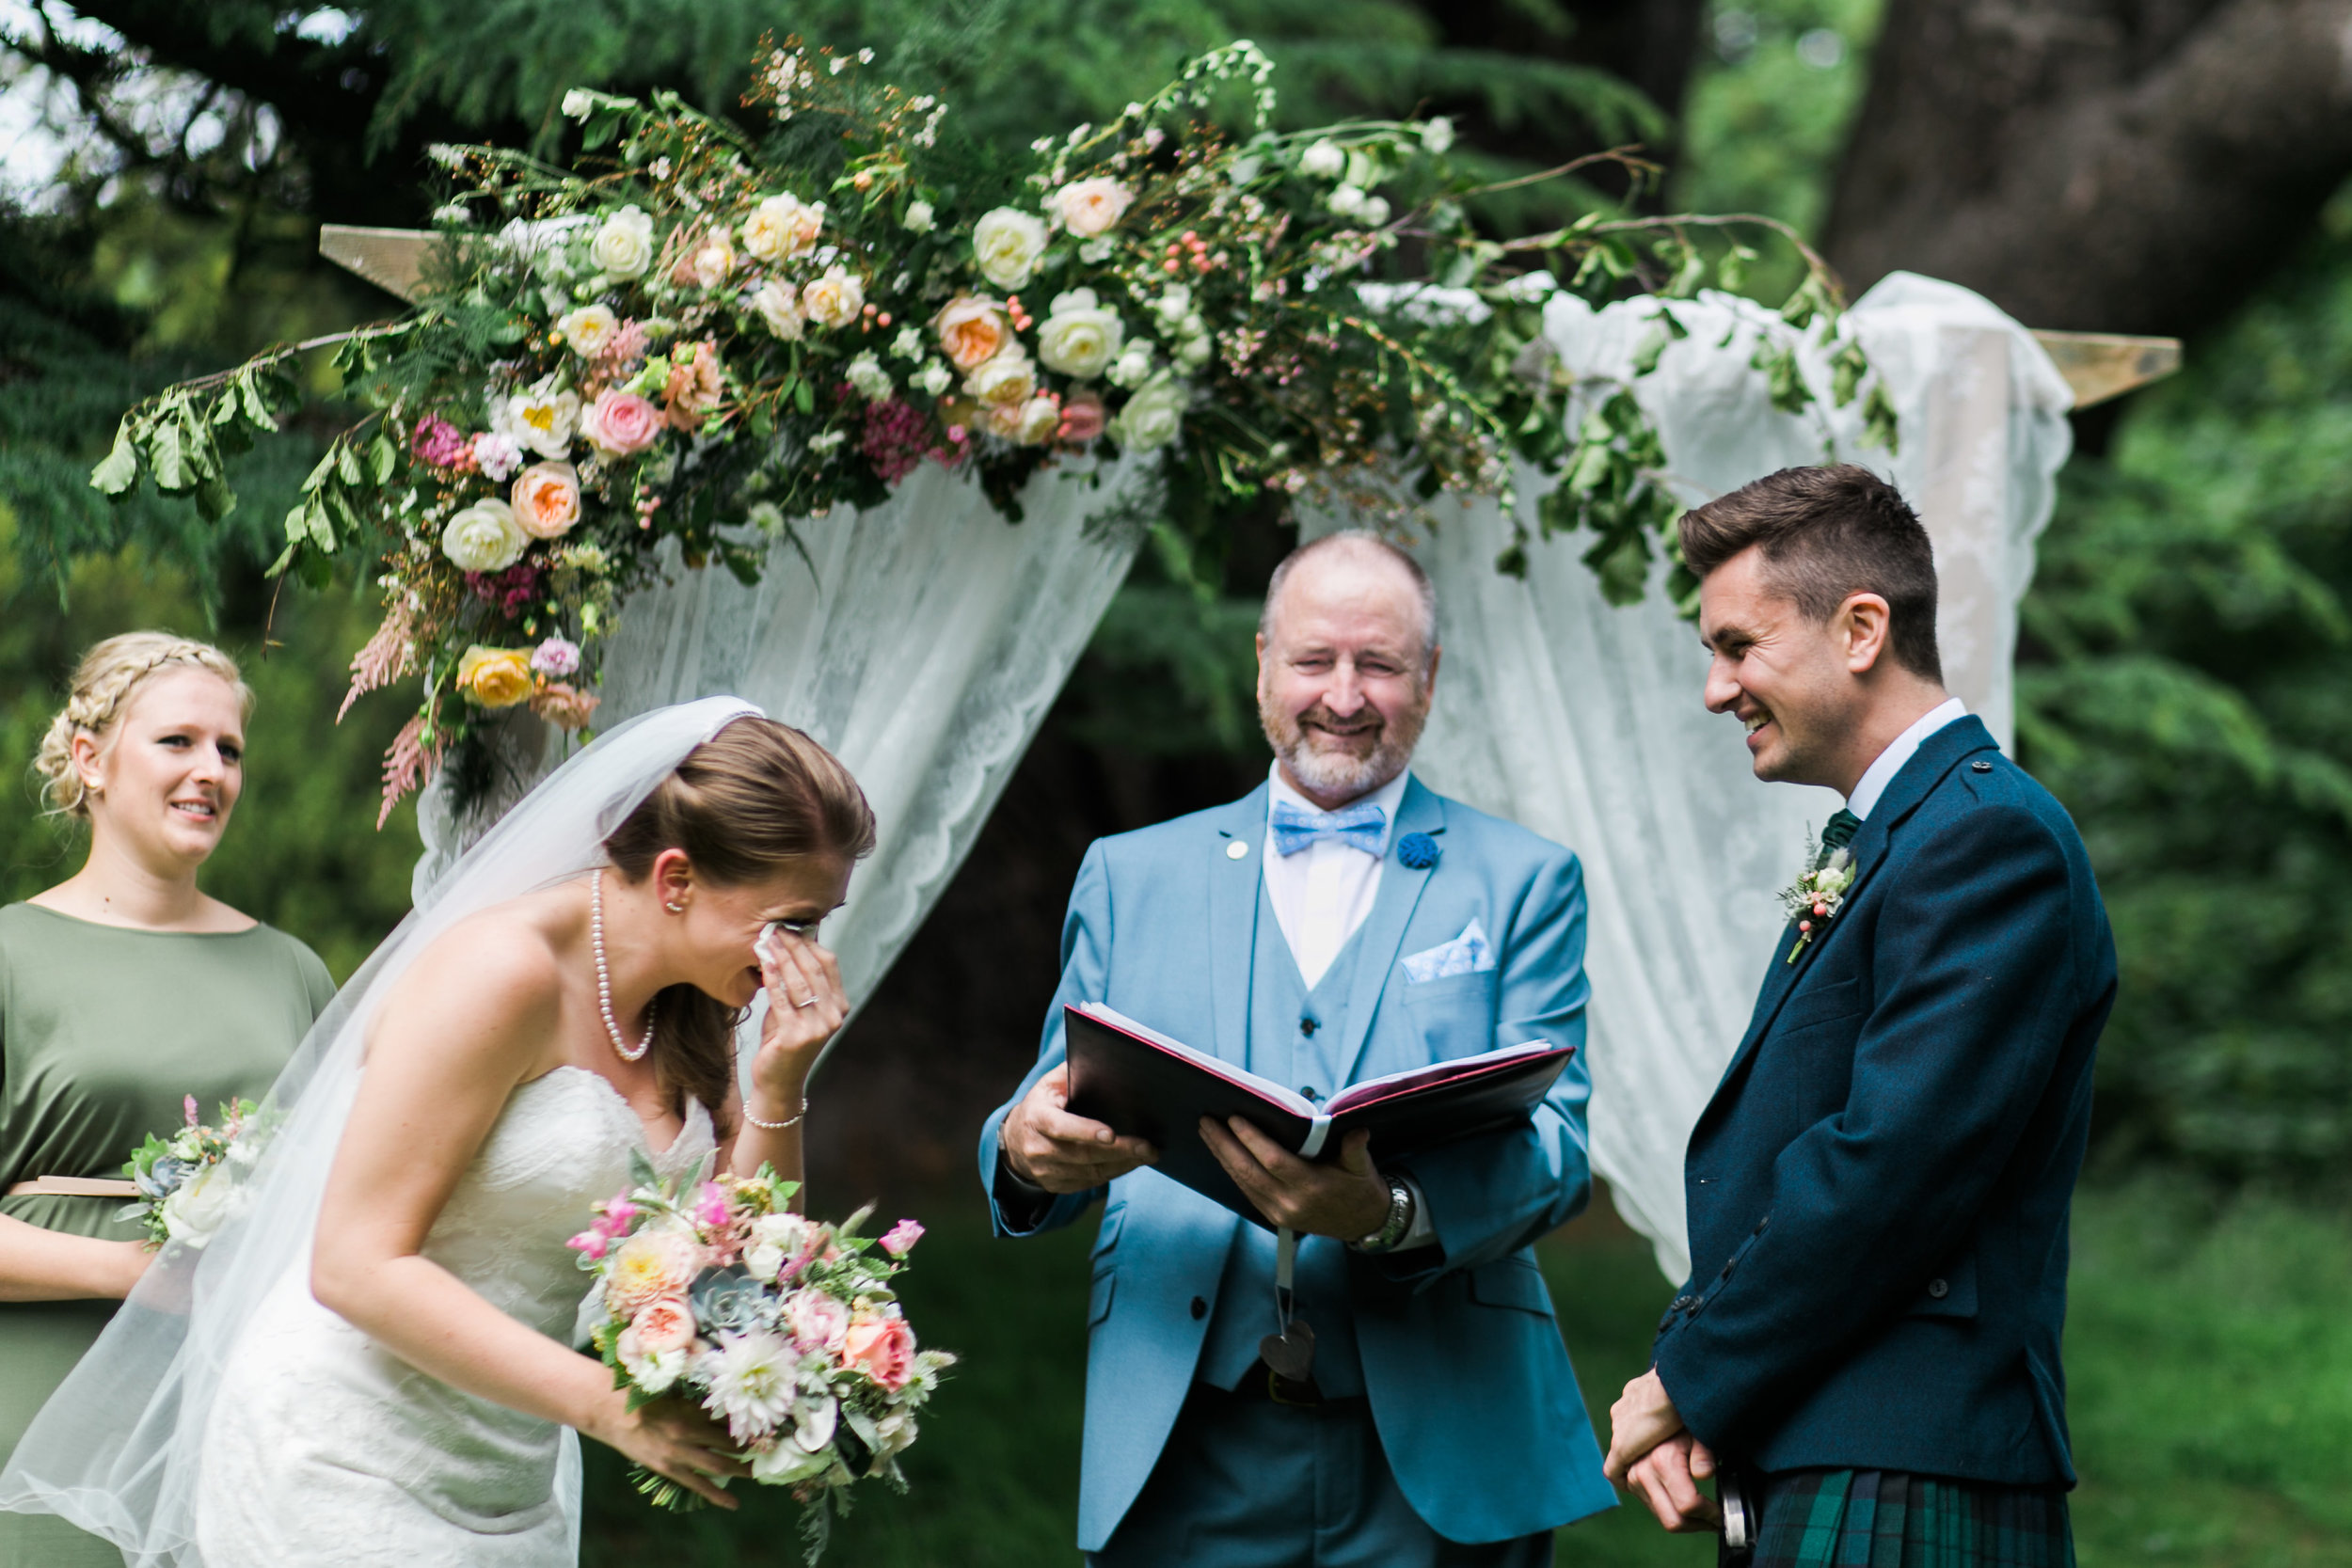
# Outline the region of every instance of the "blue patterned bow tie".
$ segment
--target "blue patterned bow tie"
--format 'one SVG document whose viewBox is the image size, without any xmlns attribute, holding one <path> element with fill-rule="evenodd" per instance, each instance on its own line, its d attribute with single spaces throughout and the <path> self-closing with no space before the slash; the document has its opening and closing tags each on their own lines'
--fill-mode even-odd
<svg viewBox="0 0 2352 1568">
<path fill-rule="evenodd" d="M 1320 839 L 1331 839 L 1376 857 L 1382 853 L 1387 816 L 1381 806 L 1364 803 L 1327 813 L 1305 810 L 1289 802 L 1278 801 L 1272 808 L 1271 822 L 1277 853 L 1284 857 L 1294 855 Z"/>
</svg>

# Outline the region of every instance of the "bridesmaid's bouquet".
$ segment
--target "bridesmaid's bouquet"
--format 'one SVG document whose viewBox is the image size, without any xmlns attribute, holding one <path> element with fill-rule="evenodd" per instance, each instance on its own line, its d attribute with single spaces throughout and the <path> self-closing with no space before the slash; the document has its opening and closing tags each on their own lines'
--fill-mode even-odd
<svg viewBox="0 0 2352 1568">
<path fill-rule="evenodd" d="M 765 1165 L 751 1179 L 707 1173 L 665 1184 L 641 1152 L 634 1160 L 631 1189 L 596 1206 L 594 1222 L 567 1243 L 596 1279 L 589 1303 L 592 1342 L 636 1406 L 662 1396 L 691 1399 L 726 1424 L 760 1483 L 791 1486 L 802 1502 L 818 1505 L 810 1519 L 813 1546 L 820 1551 L 833 1506 L 848 1506 L 843 1488 L 877 1475 L 904 1490 L 897 1458 L 917 1436 L 917 1415 L 954 1356 L 919 1349 L 891 1285 L 924 1227 L 907 1219 L 875 1239 L 858 1234 L 870 1208 L 836 1227 L 790 1212 L 796 1187 Z M 699 1499 L 667 1480 L 641 1469 L 636 1483 L 659 1507 L 691 1509 Z"/>
<path fill-rule="evenodd" d="M 150 1134 L 123 1167 L 139 1196 L 118 1212 L 118 1218 L 140 1220 L 147 1232 L 151 1251 L 176 1241 L 199 1249 L 242 1209 L 244 1178 L 259 1158 L 266 1135 L 254 1101 L 242 1099 L 220 1105 L 218 1126 L 199 1123 L 198 1102 L 191 1094 L 183 1099 L 185 1124 L 167 1140 Z"/>
</svg>

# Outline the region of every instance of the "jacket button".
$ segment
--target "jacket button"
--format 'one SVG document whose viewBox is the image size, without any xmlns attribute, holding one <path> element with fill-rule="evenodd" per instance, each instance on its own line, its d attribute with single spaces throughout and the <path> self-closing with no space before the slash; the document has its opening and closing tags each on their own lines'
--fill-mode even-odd
<svg viewBox="0 0 2352 1568">
<path fill-rule="evenodd" d="M 1988 761 L 1979 760 L 1971 763 L 1972 770 L 1980 774 L 1988 773 L 1993 770 L 1992 766 Z"/>
<path fill-rule="evenodd" d="M 1931 1280 L 1927 1287 L 1927 1292 L 1932 1299 L 1941 1300 L 1949 1294 L 1949 1285 L 1944 1278 L 1938 1277 Z"/>
<path fill-rule="evenodd" d="M 1190 1317 L 1196 1321 L 1202 1319 L 1206 1316 L 1208 1307 L 1204 1298 L 1196 1296 L 1191 1299 L 1189 1306 Z"/>
<path fill-rule="evenodd" d="M 1302 1015 L 1299 1022 L 1299 1028 L 1302 1035 L 1311 1037 L 1319 1027 L 1319 1021 L 1311 1016 Z"/>
</svg>

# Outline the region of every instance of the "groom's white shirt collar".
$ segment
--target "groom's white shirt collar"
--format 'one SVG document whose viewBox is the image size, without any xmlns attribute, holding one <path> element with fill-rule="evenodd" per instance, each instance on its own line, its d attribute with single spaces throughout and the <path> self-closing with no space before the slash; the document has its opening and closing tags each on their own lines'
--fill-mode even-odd
<svg viewBox="0 0 2352 1568">
<path fill-rule="evenodd" d="M 1926 740 L 1940 730 L 1966 716 L 1967 711 L 1961 698 L 1950 698 L 1916 721 L 1891 743 L 1864 773 L 1847 800 L 1847 809 L 1859 818 L 1867 818 L 1895 777 Z"/>
<path fill-rule="evenodd" d="M 1380 853 L 1371 854 L 1334 840 L 1321 840 L 1288 857 L 1277 853 L 1271 828 L 1272 806 L 1286 802 L 1304 811 L 1320 814 L 1323 810 L 1284 779 L 1279 761 L 1270 769 L 1268 827 L 1263 848 L 1263 874 L 1272 909 L 1307 986 L 1311 990 L 1371 911 L 1376 897 L 1387 849 L 1393 840 L 1397 815 L 1410 777 L 1409 769 L 1341 808 L 1374 804 L 1385 814 Z"/>
</svg>

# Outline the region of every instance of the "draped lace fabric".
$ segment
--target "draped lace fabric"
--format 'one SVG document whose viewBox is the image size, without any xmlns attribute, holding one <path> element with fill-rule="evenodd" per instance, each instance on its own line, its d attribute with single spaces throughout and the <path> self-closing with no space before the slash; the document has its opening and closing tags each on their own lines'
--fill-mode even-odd
<svg viewBox="0 0 2352 1568">
<path fill-rule="evenodd" d="M 1639 605 L 1611 607 L 1579 557 L 1589 541 L 1571 535 L 1534 545 L 1524 580 L 1493 570 L 1509 531 L 1492 502 L 1450 510 L 1418 551 L 1438 584 L 1445 654 L 1437 699 L 1414 768 L 1429 785 L 1567 844 L 1581 859 L 1590 901 L 1592 1156 L 1626 1219 L 1654 1243 L 1661 1268 L 1677 1283 L 1688 1274 L 1682 1160 L 1689 1134 L 1746 1026 L 1759 979 L 1784 922 L 1774 892 L 1797 875 L 1804 838 L 1841 805 L 1835 792 L 1756 782 L 1737 722 L 1701 706 L 1708 657 L 1656 582 Z M 1892 479 L 1919 510 L 1936 546 L 1941 590 L 1939 634 L 1948 684 L 2006 744 L 2010 735 L 2016 616 L 2069 444 L 2070 389 L 2029 334 L 1976 294 L 1947 284 L 1897 273 L 1859 301 L 1848 319 L 1886 382 L 1900 414 L 1900 455 L 1861 446 L 1859 406 L 1779 414 L 1748 362 L 1769 310 L 1720 293 L 1677 307 L 1691 335 L 1668 347 L 1655 373 L 1629 384 L 1658 424 L 1677 489 L 1692 504 L 1783 467 L 1822 462 L 1827 447 Z M 1570 372 L 1614 391 L 1651 328 L 1649 301 L 1593 310 L 1565 295 L 1548 305 L 1546 332 Z M 1816 388 L 1830 385 L 1818 351 L 1805 365 Z M 1523 499 L 1539 484 L 1522 473 Z"/>
<path fill-rule="evenodd" d="M 252 1431 L 239 1402 L 264 1392 L 296 1412 L 314 1395 L 356 1427 L 366 1417 L 364 1398 L 290 1386 L 354 1348 L 307 1308 L 306 1267 L 325 1183 L 359 1082 L 365 1037 L 386 993 L 421 951 L 458 922 L 490 906 L 580 875 L 600 862 L 602 840 L 686 754 L 733 719 L 758 711 L 739 699 L 718 698 L 653 712 L 612 729 L 555 771 L 450 867 L 323 1014 L 263 1102 L 262 1118 L 283 1117 L 246 1183 L 246 1207 L 199 1251 L 176 1243 L 162 1252 L 91 1350 L 29 1427 L 0 1479 L 0 1509 L 57 1514 L 119 1546 L 132 1568 L 201 1568 L 208 1560 L 197 1536 L 208 1456 L 218 1448 L 225 1465 L 246 1464 L 283 1430 Z M 524 1174 L 552 1151 L 552 1122 L 564 1122 L 591 1197 L 617 1189 L 607 1169 L 622 1130 L 610 1110 L 580 1101 L 579 1088 L 543 1079 L 518 1094 L 434 1234 L 452 1267 L 479 1275 L 485 1293 L 548 1333 L 566 1334 L 584 1275 L 552 1283 L 551 1212 L 580 1196 L 564 1173 Z M 552 1492 L 567 1552 L 578 1534 L 576 1443 L 559 1433 Z M 504 1217 L 526 1226 L 532 1258 L 496 1259 L 482 1228 Z M 373 1404 L 392 1449 L 418 1415 L 405 1391 Z M 532 1447 L 522 1483 L 494 1460 L 484 1464 L 505 1485 L 544 1483 L 544 1452 Z M 439 1550 L 414 1553 L 411 1561 L 505 1562 Z M 349 1553 L 316 1560 L 354 1560 L 367 1549 L 357 1536 Z M 377 1394 L 392 1386 L 393 1369 L 381 1368 Z M 555 1527 L 534 1518 L 543 1544 Z"/>
<path fill-rule="evenodd" d="M 857 870 L 847 907 L 824 925 L 851 998 L 868 995 L 953 876 L 1129 567 L 1141 532 L 1133 521 L 1142 467 L 1070 465 L 1037 475 L 1023 493 L 1024 520 L 1009 524 L 992 508 L 974 479 L 923 464 L 879 507 L 795 521 L 798 541 L 772 545 L 757 585 L 744 585 L 721 566 L 686 570 L 670 555 L 664 579 L 629 595 L 605 656 L 600 717 L 607 721 L 716 690 L 737 693 L 832 748 L 859 780 L 878 816 L 879 847 Z M 459 823 L 435 792 L 421 815 L 428 846 L 416 882 L 428 887 L 489 811 Z M 509 742 L 512 756 L 539 745 L 536 724 Z M 511 764 L 508 778 L 528 783 L 536 758 Z"/>
<path fill-rule="evenodd" d="M 475 1568 L 570 1568 L 578 1545 L 559 1483 L 559 1427 L 456 1388 L 406 1365 L 311 1297 L 305 1254 L 272 1289 L 230 1356 L 223 1380 L 236 1397 L 220 1402 L 200 1453 L 197 1536 L 206 1568 L 405 1568 L 429 1561 Z M 586 1280 L 564 1244 L 594 1203 L 629 1186 L 630 1155 L 644 1138 L 639 1116 L 602 1076 L 567 1065 L 517 1087 L 431 1230 L 422 1253 L 507 1314 L 557 1339 L 570 1339 Z M 652 1161 L 665 1180 L 684 1174 L 716 1148 L 707 1111 L 691 1101 L 685 1127 Z"/>
</svg>

